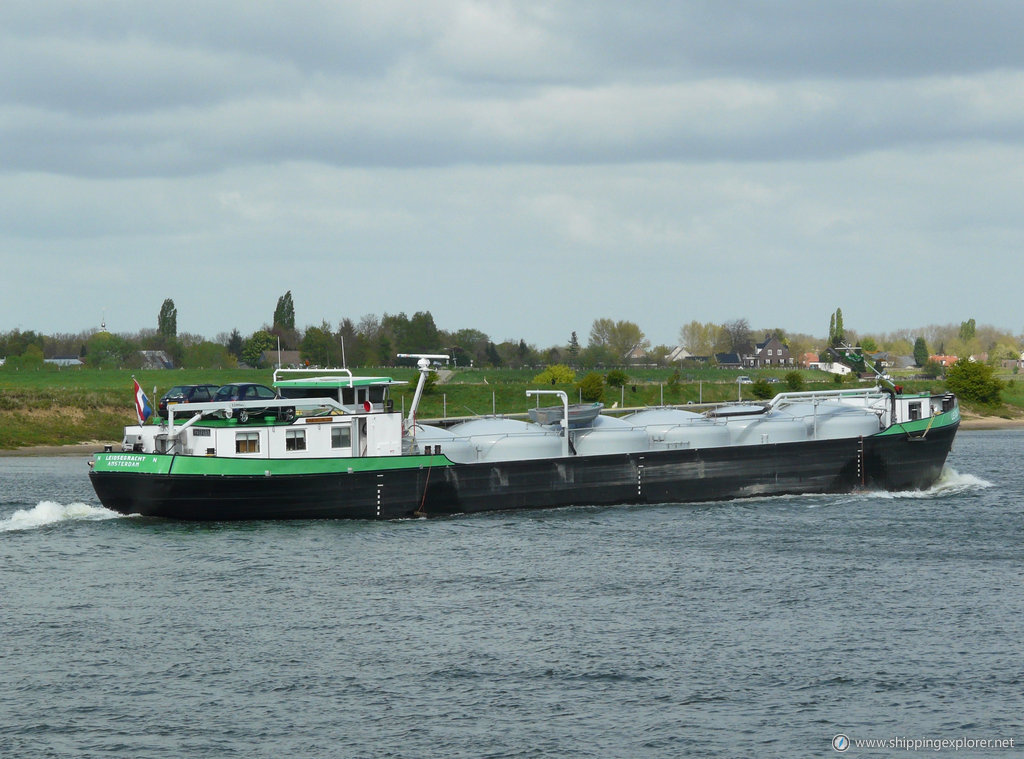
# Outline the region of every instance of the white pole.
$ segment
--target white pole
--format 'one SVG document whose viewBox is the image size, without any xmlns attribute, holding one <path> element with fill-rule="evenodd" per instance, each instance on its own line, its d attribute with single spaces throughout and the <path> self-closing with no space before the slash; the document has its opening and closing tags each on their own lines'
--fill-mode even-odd
<svg viewBox="0 0 1024 759">
<path fill-rule="evenodd" d="M 567 395 L 564 391 L 558 390 L 526 390 L 526 397 L 544 394 L 556 395 L 561 398 L 563 405 L 563 413 L 562 434 L 563 440 L 562 445 L 563 457 L 569 457 L 569 407 Z"/>
<path fill-rule="evenodd" d="M 396 354 L 400 358 L 418 358 L 417 367 L 420 373 L 412 402 L 407 419 L 408 426 L 412 426 L 415 422 L 415 417 L 422 394 L 430 364 L 429 359 L 447 359 L 447 355 L 423 354 Z M 403 395 L 403 415 L 404 413 L 404 397 Z"/>
</svg>

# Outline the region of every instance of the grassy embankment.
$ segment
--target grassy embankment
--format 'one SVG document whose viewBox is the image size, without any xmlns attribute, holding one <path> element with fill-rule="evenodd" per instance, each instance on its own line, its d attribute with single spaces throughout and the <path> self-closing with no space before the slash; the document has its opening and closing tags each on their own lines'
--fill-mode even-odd
<svg viewBox="0 0 1024 759">
<path fill-rule="evenodd" d="M 135 374 L 153 404 L 171 385 L 210 382 L 250 381 L 271 384 L 270 370 L 193 370 L 145 371 L 47 368 L 36 371 L 0 370 L 0 449 L 119 440 L 124 426 L 135 420 L 130 378 Z M 526 389 L 542 387 L 531 382 L 537 370 L 457 370 L 422 399 L 420 418 L 464 416 L 522 412 L 539 401 L 525 396 Z M 678 386 L 671 385 L 672 369 L 631 370 L 629 383 L 624 389 L 607 387 L 603 400 L 606 406 L 632 407 L 676 404 L 736 401 L 741 388 L 744 400 L 752 400 L 751 385 L 736 386 L 737 371 L 710 369 L 685 371 Z M 409 385 L 392 389 L 396 409 L 407 409 L 412 401 L 416 371 L 406 368 L 356 370 L 356 374 L 381 374 L 408 381 Z M 1003 393 L 1004 406 L 994 414 L 1006 418 L 1020 418 L 1024 404 L 1024 385 L 1008 375 L 1002 378 L 1009 381 Z M 829 376 L 806 371 L 807 388 L 839 388 Z M 908 391 L 943 389 L 941 382 L 903 382 Z M 571 401 L 579 400 L 572 384 L 544 388 L 566 390 Z M 990 416 L 993 411 L 965 406 L 965 413 Z M 555 405 L 557 398 L 541 396 L 539 405 Z M 751 376 L 782 376 L 784 372 L 759 371 Z M 772 387 L 782 392 L 784 383 Z"/>
</svg>

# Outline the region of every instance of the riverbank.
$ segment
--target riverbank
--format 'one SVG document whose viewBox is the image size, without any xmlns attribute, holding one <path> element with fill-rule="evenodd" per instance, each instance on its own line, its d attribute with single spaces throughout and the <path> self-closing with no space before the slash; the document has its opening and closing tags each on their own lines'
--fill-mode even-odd
<svg viewBox="0 0 1024 759">
<path fill-rule="evenodd" d="M 87 456 L 97 452 L 103 452 L 105 444 L 120 450 L 121 441 L 90 441 L 81 443 L 65 445 L 43 445 L 29 446 L 13 449 L 0 449 L 0 457 L 39 456 Z"/>
<path fill-rule="evenodd" d="M 968 417 L 964 416 L 961 421 L 961 430 L 988 430 L 1020 428 L 1024 429 L 1024 419 L 1019 418 L 989 417 Z"/>
</svg>

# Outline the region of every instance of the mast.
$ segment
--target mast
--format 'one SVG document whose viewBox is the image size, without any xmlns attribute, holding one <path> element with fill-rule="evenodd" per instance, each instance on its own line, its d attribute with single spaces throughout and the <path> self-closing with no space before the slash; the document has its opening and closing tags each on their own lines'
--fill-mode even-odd
<svg viewBox="0 0 1024 759">
<path fill-rule="evenodd" d="M 415 416 L 419 403 L 421 399 L 427 376 L 430 371 L 430 360 L 449 360 L 449 356 L 441 354 L 400 354 L 396 357 L 403 358 L 418 358 L 417 367 L 420 373 L 413 400 L 410 407 L 407 419 L 407 428 L 411 428 L 415 422 Z"/>
</svg>

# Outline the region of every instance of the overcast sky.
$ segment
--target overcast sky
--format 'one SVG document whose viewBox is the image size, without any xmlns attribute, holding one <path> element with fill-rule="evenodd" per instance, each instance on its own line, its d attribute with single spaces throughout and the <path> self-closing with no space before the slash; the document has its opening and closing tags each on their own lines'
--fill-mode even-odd
<svg viewBox="0 0 1024 759">
<path fill-rule="evenodd" d="M 786 2 L 509 1 L 328 2 L 4 0 L 0 7 L 0 328 L 74 333 L 106 323 L 113 332 L 155 327 L 162 300 L 175 299 L 179 331 L 213 336 L 236 327 L 246 335 L 270 321 L 279 295 L 292 290 L 298 327 L 373 314 L 431 311 L 440 329 L 480 328 L 496 341 L 522 338 L 541 347 L 567 342 L 574 329 L 584 344 L 594 318 L 634 320 L 654 343 L 675 344 L 683 323 L 747 319 L 751 325 L 826 335 L 830 313 L 841 306 L 846 327 L 862 334 L 974 319 L 1020 333 L 1024 234 L 1024 2 L 790 0 Z"/>
</svg>

